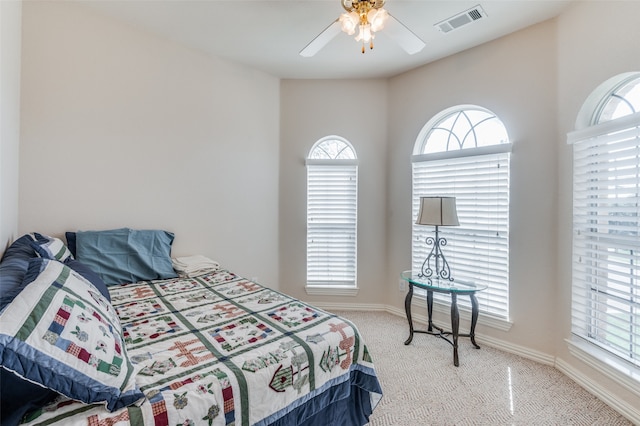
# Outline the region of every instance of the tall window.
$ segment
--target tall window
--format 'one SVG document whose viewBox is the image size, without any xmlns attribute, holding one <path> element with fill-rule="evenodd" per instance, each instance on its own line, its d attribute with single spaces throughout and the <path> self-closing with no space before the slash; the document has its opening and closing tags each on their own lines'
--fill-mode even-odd
<svg viewBox="0 0 640 426">
<path fill-rule="evenodd" d="M 573 144 L 573 250 L 572 293 L 572 332 L 577 336 L 634 366 L 638 378 L 640 375 L 640 284 L 640 72 L 623 77 L 600 101 L 595 108 L 589 125 L 568 135 L 568 142 Z"/>
<path fill-rule="evenodd" d="M 433 236 L 434 227 L 415 225 L 421 196 L 455 196 L 460 226 L 442 228 L 440 234 L 449 241 L 443 249 L 451 268 L 451 275 L 456 280 L 488 285 L 488 289 L 476 295 L 484 312 L 502 319 L 509 319 L 509 173 L 511 145 L 505 127 L 495 114 L 481 107 L 464 105 L 443 111 L 426 124 L 417 138 L 412 158 L 413 168 L 413 198 L 412 267 L 414 271 L 419 270 L 430 249 L 425 242 L 426 236 Z M 460 304 L 469 303 L 461 299 Z"/>
<path fill-rule="evenodd" d="M 307 167 L 307 289 L 315 287 L 348 288 L 356 288 L 357 220 L 357 180 L 358 174 L 356 154 L 349 142 L 337 136 L 332 136 L 321 139 L 313 146 L 306 161 Z"/>
</svg>

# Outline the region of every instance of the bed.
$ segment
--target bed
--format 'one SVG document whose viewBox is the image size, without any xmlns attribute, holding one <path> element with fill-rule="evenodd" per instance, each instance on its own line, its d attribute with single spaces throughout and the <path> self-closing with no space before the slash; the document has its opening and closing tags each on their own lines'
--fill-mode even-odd
<svg viewBox="0 0 640 426">
<path fill-rule="evenodd" d="M 56 238 L 31 233 L 20 238 L 6 251 L 0 266 L 2 298 L 0 332 L 3 413 L 2 424 L 56 425 L 364 425 L 383 394 L 369 352 L 356 327 L 345 319 L 268 288 L 223 268 L 208 270 L 196 276 L 178 276 L 167 269 L 168 277 L 156 274 L 160 256 L 152 255 L 151 279 L 110 286 L 101 279 L 109 275 L 104 265 L 91 265 L 90 256 L 82 263 L 81 246 L 72 250 Z M 6 398 L 10 391 L 18 400 L 28 394 L 28 403 L 19 404 L 19 413 L 11 417 L 6 411 L 14 408 Z M 19 269 L 24 271 L 20 285 L 5 281 Z M 23 257 L 17 268 L 15 246 L 17 242 Z M 99 247 L 96 253 L 109 251 Z M 19 392 L 18 386 L 29 388 Z"/>
</svg>

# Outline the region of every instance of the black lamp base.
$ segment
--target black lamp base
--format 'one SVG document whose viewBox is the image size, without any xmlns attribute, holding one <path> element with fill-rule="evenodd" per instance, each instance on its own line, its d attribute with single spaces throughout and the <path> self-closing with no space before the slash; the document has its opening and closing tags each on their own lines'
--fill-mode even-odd
<svg viewBox="0 0 640 426">
<path fill-rule="evenodd" d="M 441 246 L 445 246 L 447 242 L 445 238 L 439 238 L 439 232 L 438 225 L 435 225 L 435 237 L 426 237 L 426 244 L 433 246 L 429 254 L 423 263 L 420 272 L 418 273 L 418 277 L 428 279 L 430 283 L 433 278 L 451 281 L 455 281 L 451 276 L 450 267 L 441 250 Z M 435 269 L 432 268 L 432 262 L 434 263 Z"/>
</svg>

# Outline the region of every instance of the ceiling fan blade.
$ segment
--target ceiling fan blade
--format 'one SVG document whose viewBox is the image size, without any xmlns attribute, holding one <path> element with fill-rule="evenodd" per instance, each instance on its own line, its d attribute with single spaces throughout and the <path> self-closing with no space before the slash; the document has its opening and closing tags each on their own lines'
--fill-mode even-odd
<svg viewBox="0 0 640 426">
<path fill-rule="evenodd" d="M 338 34 L 341 32 L 341 26 L 338 19 L 337 19 L 326 28 L 317 36 L 300 51 L 299 54 L 304 57 L 311 57 L 313 56 Z"/>
<path fill-rule="evenodd" d="M 389 18 L 385 24 L 383 31 L 391 38 L 395 41 L 408 53 L 412 55 L 421 51 L 425 47 L 425 43 L 420 38 L 401 22 L 396 18 L 389 14 Z"/>
</svg>

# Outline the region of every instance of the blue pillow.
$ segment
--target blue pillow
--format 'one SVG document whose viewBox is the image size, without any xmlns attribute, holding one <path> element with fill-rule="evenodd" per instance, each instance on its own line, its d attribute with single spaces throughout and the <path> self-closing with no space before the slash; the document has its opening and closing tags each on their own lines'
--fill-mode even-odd
<svg viewBox="0 0 640 426">
<path fill-rule="evenodd" d="M 0 423 L 4 426 L 18 425 L 23 417 L 29 412 L 40 408 L 49 403 L 59 395 L 57 392 L 26 380 L 10 371 L 0 368 L 0 415 Z M 92 271 L 85 265 L 71 258 L 67 258 L 65 264 L 91 282 L 101 293 L 110 302 L 110 295 L 104 282 Z M 31 235 L 26 235 L 16 246 L 24 248 L 23 252 L 25 267 L 20 275 L 22 283 L 27 284 L 35 280 L 40 273 L 40 269 L 34 266 L 30 268 L 28 256 L 32 259 L 37 257 L 34 253 L 29 254 L 26 249 L 27 243 L 32 246 L 37 243 L 31 239 Z M 38 242 L 46 243 L 46 237 L 42 237 Z M 20 284 L 19 291 L 24 287 Z"/>
<path fill-rule="evenodd" d="M 44 240 L 38 240 L 31 243 L 31 245 L 38 255 L 43 258 L 61 261 L 62 263 L 68 259 L 73 259 L 73 255 L 64 243 L 59 239 L 54 237 L 44 236 Z"/>
<path fill-rule="evenodd" d="M 25 380 L 6 369 L 0 367 L 0 425 L 17 425 L 26 413 L 39 408 L 53 400 L 58 394 L 51 390 Z M 41 235 L 36 233 L 24 235 L 12 243 L 5 252 L 0 263 L 0 313 L 18 295 L 25 285 L 24 279 L 28 269 L 30 260 L 38 256 L 31 244 L 45 238 Z"/>
<path fill-rule="evenodd" d="M 42 241 L 45 237 L 36 233 L 26 234 L 13 242 L 6 250 L 0 262 L 0 312 L 17 296 L 23 287 L 23 279 L 28 267 L 29 260 L 38 256 L 31 244 L 35 241 Z"/>
<path fill-rule="evenodd" d="M 140 401 L 145 396 L 135 385 L 135 369 L 129 359 L 124 345 L 121 325 L 114 308 L 97 290 L 78 274 L 60 262 L 41 258 L 31 259 L 25 278 L 25 286 L 21 293 L 0 315 L 0 359 L 3 367 L 14 374 L 71 398 L 88 404 L 103 403 L 110 412 Z"/>
<path fill-rule="evenodd" d="M 174 234 L 160 230 L 135 230 L 126 228 L 101 231 L 76 231 L 76 258 L 97 273 L 107 285 L 114 285 L 149 280 L 175 278 L 177 275 L 173 268 L 171 258 L 171 246 L 174 239 Z"/>
<path fill-rule="evenodd" d="M 74 259 L 68 259 L 63 263 L 81 275 L 93 284 L 108 301 L 111 301 L 110 295 L 106 285 L 97 273 L 90 268 L 86 265 L 79 261 Z"/>
</svg>

